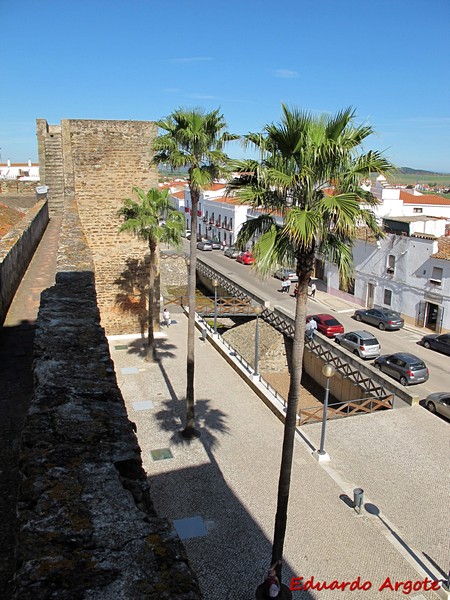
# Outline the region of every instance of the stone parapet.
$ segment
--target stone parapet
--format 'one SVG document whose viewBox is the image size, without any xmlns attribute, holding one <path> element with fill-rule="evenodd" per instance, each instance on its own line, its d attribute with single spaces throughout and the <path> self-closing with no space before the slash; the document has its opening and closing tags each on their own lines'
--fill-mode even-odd
<svg viewBox="0 0 450 600">
<path fill-rule="evenodd" d="M 34 394 L 21 439 L 20 476 L 21 481 L 18 499 L 17 565 L 12 600 L 95 598 L 99 600 L 132 600 L 170 598 L 177 600 L 195 600 L 201 598 L 196 577 L 190 567 L 182 544 L 169 522 L 155 513 L 150 495 L 151 485 L 143 469 L 141 455 L 133 424 L 128 419 L 122 395 L 118 386 L 97 303 L 92 256 L 81 229 L 76 203 L 67 204 L 61 232 L 56 284 L 42 294 L 36 329 L 34 357 Z"/>
<path fill-rule="evenodd" d="M 9 306 L 49 221 L 48 206 L 46 201 L 42 200 L 29 209 L 23 219 L 4 236 L 0 240 L 0 326 L 4 322 Z"/>
</svg>

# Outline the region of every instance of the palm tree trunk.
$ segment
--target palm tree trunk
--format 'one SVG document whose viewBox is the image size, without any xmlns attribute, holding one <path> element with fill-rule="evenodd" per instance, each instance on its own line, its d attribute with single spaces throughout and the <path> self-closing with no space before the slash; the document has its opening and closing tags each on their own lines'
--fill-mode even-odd
<svg viewBox="0 0 450 600">
<path fill-rule="evenodd" d="M 158 255 L 158 248 L 156 244 L 151 241 L 149 243 L 150 256 L 149 267 L 149 287 L 148 310 L 148 335 L 146 356 L 144 360 L 147 362 L 154 362 L 157 360 L 154 336 L 154 322 L 156 309 L 155 296 L 155 282 L 157 269 Z M 159 311 L 156 316 L 159 318 Z"/>
<path fill-rule="evenodd" d="M 272 564 L 282 560 L 287 521 L 287 517 L 295 436 L 297 422 L 298 406 L 301 383 L 304 343 L 309 277 L 312 270 L 306 266 L 311 264 L 310 257 L 305 261 L 303 256 L 297 270 L 299 274 L 299 285 L 296 301 L 294 334 L 290 368 L 290 381 L 285 420 L 281 462 L 278 487 L 277 506 L 274 531 L 274 539 L 272 549 Z M 278 576 L 281 582 L 281 561 L 276 568 Z M 309 270 L 305 273 L 305 267 Z"/>
<path fill-rule="evenodd" d="M 189 308 L 188 319 L 187 354 L 187 376 L 186 399 L 186 422 L 184 430 L 181 433 L 184 438 L 189 439 L 200 436 L 199 432 L 195 428 L 195 409 L 194 386 L 195 364 L 195 325 L 196 303 L 196 261 L 197 214 L 199 198 L 199 194 L 191 189 L 191 210 L 192 208 L 191 223 L 190 253 L 188 292 L 188 304 Z"/>
</svg>

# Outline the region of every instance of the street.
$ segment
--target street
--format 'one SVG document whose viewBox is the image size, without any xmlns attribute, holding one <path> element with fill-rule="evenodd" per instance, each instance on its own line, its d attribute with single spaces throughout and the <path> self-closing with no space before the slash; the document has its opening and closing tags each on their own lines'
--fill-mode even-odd
<svg viewBox="0 0 450 600">
<path fill-rule="evenodd" d="M 355 309 L 360 307 L 356 305 L 352 306 L 350 302 L 322 292 L 319 287 L 316 297 L 308 299 L 308 314 L 325 313 L 332 315 L 343 324 L 346 332 L 365 329 L 376 336 L 380 342 L 382 354 L 389 354 L 399 352 L 408 352 L 417 356 L 424 360 L 430 372 L 430 377 L 427 382 L 413 386 L 415 391 L 422 401 L 430 392 L 445 391 L 449 390 L 449 376 L 450 358 L 444 354 L 422 347 L 418 343 L 423 336 L 430 332 L 426 330 L 420 330 L 408 324 L 402 329 L 397 331 L 382 331 L 371 325 L 364 323 L 359 323 L 352 318 Z M 293 317 L 295 309 L 295 299 L 292 295 L 295 284 L 291 285 L 290 294 L 283 294 L 279 291 L 281 287 L 281 282 L 272 276 L 262 279 L 252 267 L 238 263 L 234 260 L 224 256 L 222 251 L 204 252 L 198 251 L 198 256 L 205 262 L 209 264 L 244 287 L 249 284 L 256 289 L 274 306 L 279 306 Z"/>
</svg>

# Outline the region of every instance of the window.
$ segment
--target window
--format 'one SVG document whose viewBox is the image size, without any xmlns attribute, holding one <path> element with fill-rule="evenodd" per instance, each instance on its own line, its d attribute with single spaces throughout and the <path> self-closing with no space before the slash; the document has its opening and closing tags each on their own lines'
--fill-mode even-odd
<svg viewBox="0 0 450 600">
<path fill-rule="evenodd" d="M 443 269 L 439 267 L 433 267 L 432 274 L 431 279 L 430 277 L 430 282 L 435 285 L 442 285 Z"/>
<path fill-rule="evenodd" d="M 392 291 L 387 289 L 385 289 L 384 292 L 384 304 L 388 306 L 391 306 L 392 296 Z"/>
<path fill-rule="evenodd" d="M 387 269 L 387 273 L 393 274 L 395 270 L 395 256 L 393 255 L 389 255 L 388 258 Z"/>
<path fill-rule="evenodd" d="M 415 213 L 423 213 L 423 208 L 415 207 L 413 209 L 414 214 Z"/>
</svg>

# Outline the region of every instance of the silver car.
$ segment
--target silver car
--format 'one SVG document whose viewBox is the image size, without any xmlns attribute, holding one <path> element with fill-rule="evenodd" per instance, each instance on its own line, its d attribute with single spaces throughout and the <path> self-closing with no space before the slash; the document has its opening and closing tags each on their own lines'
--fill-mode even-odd
<svg viewBox="0 0 450 600">
<path fill-rule="evenodd" d="M 383 372 L 398 380 L 403 385 L 422 383 L 427 381 L 429 377 L 429 371 L 424 362 L 419 358 L 411 354 L 402 352 L 389 355 L 383 355 L 374 360 L 374 366 Z"/>
<path fill-rule="evenodd" d="M 363 359 L 374 358 L 378 357 L 380 354 L 380 345 L 376 337 L 372 334 L 364 330 L 359 331 L 354 331 L 336 335 L 335 338 L 336 343 L 344 347 Z"/>
<path fill-rule="evenodd" d="M 278 279 L 283 280 L 289 279 L 290 281 L 294 283 L 298 282 L 298 277 L 296 272 L 295 269 L 287 268 L 280 268 L 275 271 L 274 276 L 274 277 Z"/>
<path fill-rule="evenodd" d="M 213 246 L 211 242 L 209 241 L 201 241 L 197 243 L 197 249 L 204 251 L 211 251 L 213 250 Z"/>
<path fill-rule="evenodd" d="M 396 330 L 402 328 L 404 325 L 404 320 L 397 312 L 384 308 L 375 307 L 368 309 L 357 309 L 354 314 L 355 320 L 359 322 L 363 321 L 364 322 L 375 326 L 382 330 Z"/>
<path fill-rule="evenodd" d="M 450 393 L 446 392 L 437 392 L 428 395 L 425 401 L 426 406 L 430 412 L 440 414 L 450 419 Z"/>
</svg>

